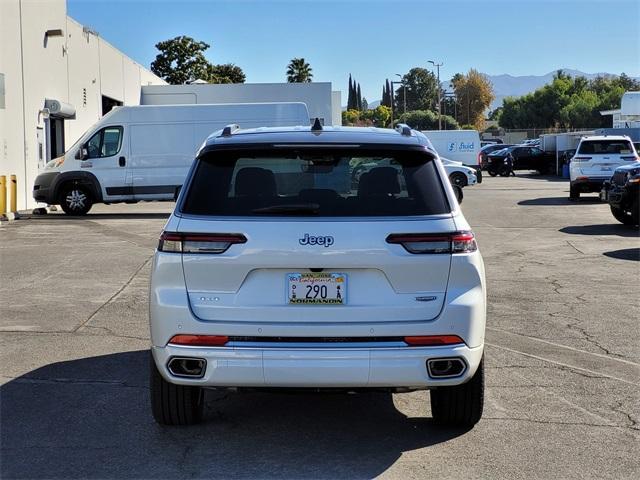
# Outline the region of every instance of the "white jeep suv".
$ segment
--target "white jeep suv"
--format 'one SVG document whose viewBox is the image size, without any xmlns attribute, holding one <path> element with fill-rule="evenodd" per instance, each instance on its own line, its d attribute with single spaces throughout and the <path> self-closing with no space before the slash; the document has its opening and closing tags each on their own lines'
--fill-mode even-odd
<svg viewBox="0 0 640 480">
<path fill-rule="evenodd" d="M 209 137 L 200 149 L 159 242 L 152 269 L 150 290 L 151 364 L 151 399 L 153 416 L 161 424 L 192 424 L 202 419 L 204 388 L 282 388 L 405 391 L 431 388 L 431 415 L 441 423 L 473 425 L 482 417 L 484 390 L 483 352 L 486 310 L 486 298 L 483 262 L 473 234 L 460 209 L 439 157 L 425 136 L 401 124 L 397 129 L 322 127 L 317 121 L 313 127 L 269 128 L 242 130 L 233 125 Z M 370 167 L 354 181 L 352 171 L 363 163 Z"/>
<path fill-rule="evenodd" d="M 617 167 L 627 165 L 640 159 L 630 138 L 626 136 L 601 135 L 603 136 L 590 136 L 582 137 L 575 153 L 570 162 L 570 200 L 578 200 L 581 193 L 600 192 L 605 181 L 610 179 Z"/>
</svg>

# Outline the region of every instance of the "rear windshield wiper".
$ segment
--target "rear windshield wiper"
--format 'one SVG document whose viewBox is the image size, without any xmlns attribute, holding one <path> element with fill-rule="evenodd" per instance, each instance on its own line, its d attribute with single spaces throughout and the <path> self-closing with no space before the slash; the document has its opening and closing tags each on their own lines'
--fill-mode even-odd
<svg viewBox="0 0 640 480">
<path fill-rule="evenodd" d="M 310 203 L 308 204 L 300 204 L 278 205 L 271 206 L 252 210 L 252 213 L 259 214 L 279 214 L 290 215 L 307 214 L 318 215 L 320 206 L 316 203 Z"/>
</svg>

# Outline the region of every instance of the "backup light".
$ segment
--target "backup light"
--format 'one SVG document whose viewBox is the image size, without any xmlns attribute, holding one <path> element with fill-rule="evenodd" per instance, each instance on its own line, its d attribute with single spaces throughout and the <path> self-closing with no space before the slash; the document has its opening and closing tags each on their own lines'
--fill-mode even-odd
<svg viewBox="0 0 640 480">
<path fill-rule="evenodd" d="M 174 253 L 208 253 L 217 254 L 225 252 L 231 245 L 246 243 L 247 239 L 243 234 L 219 234 L 185 233 L 163 232 L 160 237 L 158 247 L 158 251 Z"/>
<path fill-rule="evenodd" d="M 468 231 L 443 234 L 422 234 L 418 233 L 404 234 L 392 234 L 387 237 L 386 242 L 392 244 L 400 244 L 409 252 L 415 254 L 444 254 L 470 253 L 477 250 L 477 244 L 473 232 Z"/>
</svg>

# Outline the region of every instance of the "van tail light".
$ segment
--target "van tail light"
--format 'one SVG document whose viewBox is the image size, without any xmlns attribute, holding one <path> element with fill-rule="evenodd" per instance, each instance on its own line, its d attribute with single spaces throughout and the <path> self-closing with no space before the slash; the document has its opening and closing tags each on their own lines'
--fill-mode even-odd
<svg viewBox="0 0 640 480">
<path fill-rule="evenodd" d="M 219 234 L 183 233 L 163 232 L 160 237 L 158 245 L 158 251 L 176 253 L 210 253 L 217 254 L 225 252 L 231 245 L 246 243 L 247 239 L 243 234 Z"/>
<path fill-rule="evenodd" d="M 224 346 L 229 340 L 228 336 L 212 335 L 179 334 L 174 336 L 169 340 L 168 344 L 191 346 L 202 346 L 206 347 L 215 346 Z"/>
<path fill-rule="evenodd" d="M 583 162 L 587 161 L 592 160 L 592 157 L 578 156 L 576 156 L 571 159 L 572 162 Z"/>
<path fill-rule="evenodd" d="M 415 254 L 444 254 L 469 253 L 477 250 L 477 244 L 473 232 L 468 231 L 443 234 L 392 234 L 387 237 L 386 241 L 390 244 L 400 244 L 409 252 Z"/>
<path fill-rule="evenodd" d="M 459 336 L 455 335 L 429 335 L 427 336 L 410 336 L 404 337 L 404 342 L 411 346 L 436 346 L 447 345 L 462 344 L 465 342 Z"/>
<path fill-rule="evenodd" d="M 637 157 L 633 155 L 631 156 L 620 156 L 621 160 L 626 161 L 640 161 L 640 157 Z"/>
</svg>

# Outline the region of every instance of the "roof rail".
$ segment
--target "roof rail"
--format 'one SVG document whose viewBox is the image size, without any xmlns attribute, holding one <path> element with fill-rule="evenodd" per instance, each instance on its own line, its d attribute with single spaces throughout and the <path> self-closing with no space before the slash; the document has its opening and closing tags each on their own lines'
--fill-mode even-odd
<svg viewBox="0 0 640 480">
<path fill-rule="evenodd" d="M 230 137 L 233 133 L 234 132 L 240 129 L 240 126 L 237 124 L 230 124 L 226 126 L 223 129 L 221 136 L 224 137 Z"/>
<path fill-rule="evenodd" d="M 311 131 L 322 131 L 323 129 L 323 127 L 319 117 L 316 117 L 311 128 Z"/>
<path fill-rule="evenodd" d="M 395 128 L 395 130 L 399 132 L 401 135 L 406 136 L 411 136 L 411 131 L 412 129 L 406 124 L 399 123 Z"/>
</svg>

